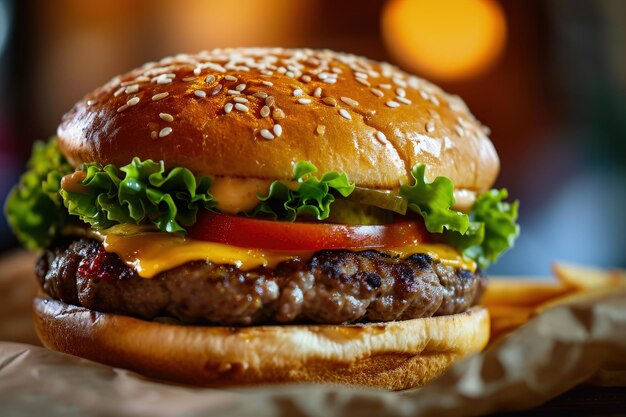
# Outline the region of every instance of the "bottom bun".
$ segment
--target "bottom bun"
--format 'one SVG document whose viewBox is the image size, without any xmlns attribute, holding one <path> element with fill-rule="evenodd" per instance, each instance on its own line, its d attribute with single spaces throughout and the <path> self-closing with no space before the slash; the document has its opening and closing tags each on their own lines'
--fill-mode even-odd
<svg viewBox="0 0 626 417">
<path fill-rule="evenodd" d="M 281 325 L 242 327 L 187 326 L 146 321 L 120 315 L 100 313 L 37 296 L 33 302 L 36 331 L 46 347 L 118 367 L 129 369 L 150 377 L 197 385 L 214 386 L 254 385 L 272 383 L 330 383 L 383 388 L 396 390 L 421 386 L 443 373 L 456 359 L 481 350 L 487 343 L 489 336 L 489 317 L 486 309 L 477 307 L 461 314 L 392 322 L 345 325 Z"/>
</svg>

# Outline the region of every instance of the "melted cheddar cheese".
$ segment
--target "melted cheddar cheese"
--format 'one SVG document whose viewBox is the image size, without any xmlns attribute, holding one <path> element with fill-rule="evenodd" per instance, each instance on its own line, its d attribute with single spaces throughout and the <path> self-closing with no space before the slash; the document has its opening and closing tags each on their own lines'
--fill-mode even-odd
<svg viewBox="0 0 626 417">
<path fill-rule="evenodd" d="M 134 268 L 142 278 L 151 278 L 160 273 L 192 261 L 209 261 L 216 264 L 231 264 L 243 270 L 248 270 L 263 266 L 272 268 L 281 262 L 289 260 L 308 260 L 315 251 L 282 251 L 244 248 L 218 243 L 191 239 L 176 234 L 148 232 L 140 227 L 128 225 L 119 225 L 102 232 L 88 231 L 88 235 L 101 241 L 106 251 L 115 253 L 130 267 Z M 465 258 L 456 250 L 448 245 L 435 243 L 425 244 L 415 243 L 401 247 L 377 248 L 375 249 L 397 257 L 404 258 L 417 253 L 424 253 L 446 265 L 475 271 L 476 263 Z"/>
<path fill-rule="evenodd" d="M 293 253 L 255 249 L 242 248 L 224 244 L 190 239 L 178 235 L 165 233 L 150 233 L 129 236 L 110 234 L 104 235 L 102 241 L 106 251 L 116 253 L 129 266 L 134 268 L 141 277 L 150 278 L 162 272 L 184 264 L 191 261 L 204 260 L 217 264 L 231 264 L 243 270 L 247 270 L 262 266 L 273 267 L 281 262 L 292 259 L 307 258 L 311 256 L 311 252 Z"/>
</svg>

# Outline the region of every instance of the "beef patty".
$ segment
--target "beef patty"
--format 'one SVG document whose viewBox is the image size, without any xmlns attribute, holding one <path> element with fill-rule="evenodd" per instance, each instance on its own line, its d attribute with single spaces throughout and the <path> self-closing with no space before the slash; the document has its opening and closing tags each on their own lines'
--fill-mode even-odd
<svg viewBox="0 0 626 417">
<path fill-rule="evenodd" d="M 487 281 L 480 271 L 473 273 L 467 270 L 445 266 L 424 254 L 415 254 L 403 260 L 377 251 L 354 252 L 343 250 L 328 250 L 315 253 L 311 259 L 286 261 L 273 268 L 261 268 L 245 271 L 231 265 L 219 265 L 204 261 L 194 261 L 161 273 L 150 279 L 141 278 L 115 254 L 106 252 L 99 241 L 87 239 L 60 241 L 42 254 L 37 263 L 37 275 L 44 291 L 54 298 L 100 312 L 109 312 L 149 319 L 165 316 L 191 323 L 242 325 L 277 323 L 334 323 L 379 322 L 453 314 L 464 311 L 479 301 Z"/>
</svg>

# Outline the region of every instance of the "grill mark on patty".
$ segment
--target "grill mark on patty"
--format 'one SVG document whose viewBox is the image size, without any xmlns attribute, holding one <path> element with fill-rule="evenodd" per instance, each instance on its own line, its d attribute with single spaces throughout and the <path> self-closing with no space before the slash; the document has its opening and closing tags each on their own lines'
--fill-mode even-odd
<svg viewBox="0 0 626 417">
<path fill-rule="evenodd" d="M 117 313 L 147 319 L 158 317 L 171 317 L 190 323 L 241 325 L 280 323 L 340 323 L 381 322 L 453 314 L 464 311 L 479 301 L 487 281 L 481 273 L 445 266 L 425 254 L 414 254 L 403 260 L 374 250 L 355 252 L 343 250 L 326 250 L 315 253 L 309 261 L 286 261 L 274 268 L 259 268 L 245 272 L 231 265 L 217 265 L 202 261 L 194 261 L 159 274 L 151 279 L 141 278 L 115 254 L 106 252 L 99 242 L 88 239 L 71 240 L 67 239 L 57 243 L 40 256 L 36 270 L 43 290 L 54 298 L 97 311 Z"/>
</svg>

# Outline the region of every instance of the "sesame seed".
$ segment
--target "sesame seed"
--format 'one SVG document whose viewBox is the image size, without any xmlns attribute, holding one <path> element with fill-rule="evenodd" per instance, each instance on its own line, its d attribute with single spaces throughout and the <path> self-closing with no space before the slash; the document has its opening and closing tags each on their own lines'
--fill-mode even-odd
<svg viewBox="0 0 626 417">
<path fill-rule="evenodd" d="M 143 83 L 151 81 L 149 80 L 151 79 L 145 76 L 140 76 L 133 80 L 137 83 Z"/>
<path fill-rule="evenodd" d="M 407 87 L 407 83 L 402 79 L 398 77 L 397 77 L 393 79 L 393 82 L 401 87 Z"/>
<path fill-rule="evenodd" d="M 232 81 L 237 81 L 237 78 L 234 76 L 230 75 L 226 75 L 224 78 L 225 80 Z"/>
<path fill-rule="evenodd" d="M 428 133 L 432 133 L 435 129 L 434 123 L 431 121 L 430 121 L 426 123 L 426 130 Z"/>
<path fill-rule="evenodd" d="M 356 72 L 354 73 L 355 77 L 360 78 L 368 78 L 367 74 L 360 72 Z"/>
<path fill-rule="evenodd" d="M 328 73 L 322 72 L 317 75 L 317 76 L 319 80 L 323 80 L 327 78 L 329 75 Z"/>
<path fill-rule="evenodd" d="M 429 98 L 432 103 L 436 106 L 439 106 L 439 101 L 436 96 L 432 95 Z"/>
<path fill-rule="evenodd" d="M 273 83 L 269 81 L 262 81 L 262 84 L 268 86 L 273 86 Z"/>
<path fill-rule="evenodd" d="M 348 97 L 341 97 L 340 100 L 345 103 L 353 107 L 355 107 L 359 105 L 359 103 L 355 100 L 352 99 Z"/>
<path fill-rule="evenodd" d="M 371 85 L 366 79 L 362 78 L 356 78 L 356 81 L 365 86 L 370 87 Z"/>
<path fill-rule="evenodd" d="M 137 84 L 133 84 L 135 85 L 131 85 L 127 87 L 126 86 L 125 92 L 126 94 L 130 94 L 135 93 L 139 90 L 139 85 Z"/>
<path fill-rule="evenodd" d="M 249 110 L 249 108 L 243 104 L 239 103 L 236 103 L 234 106 L 235 109 L 242 112 L 248 112 Z"/>
<path fill-rule="evenodd" d="M 282 134 L 282 126 L 279 124 L 275 124 L 273 127 L 273 132 L 276 137 L 280 137 Z"/>
<path fill-rule="evenodd" d="M 322 88 L 320 87 L 318 87 L 314 90 L 313 95 L 313 96 L 318 98 L 321 97 L 322 92 Z"/>
<path fill-rule="evenodd" d="M 383 132 L 379 131 L 377 131 L 376 136 L 377 139 L 382 143 L 386 142 L 387 140 L 386 136 Z"/>
<path fill-rule="evenodd" d="M 311 81 L 311 77 L 308 75 L 303 75 L 301 78 L 301 80 L 306 83 L 307 83 Z"/>
<path fill-rule="evenodd" d="M 303 92 L 302 89 L 298 88 L 293 90 L 293 95 L 294 97 L 298 97 L 302 96 Z"/>
<path fill-rule="evenodd" d="M 168 122 L 172 122 L 174 119 L 172 115 L 167 113 L 159 113 L 159 117 L 163 120 Z"/>
<path fill-rule="evenodd" d="M 406 91 L 402 88 L 398 88 L 394 91 L 396 91 L 397 96 L 401 97 L 405 97 L 406 95 Z"/>
<path fill-rule="evenodd" d="M 312 100 L 307 98 L 300 98 L 299 100 L 298 98 L 298 103 L 301 104 L 311 104 Z"/>
<path fill-rule="evenodd" d="M 247 103 L 248 101 L 249 100 L 244 97 L 234 97 L 233 100 L 234 102 L 241 103 Z"/>
<path fill-rule="evenodd" d="M 337 105 L 337 100 L 331 97 L 326 97 L 321 101 L 325 104 L 333 107 Z"/>
<path fill-rule="evenodd" d="M 373 87 L 370 91 L 376 96 L 379 97 L 383 97 L 384 95 L 384 94 L 381 90 L 374 88 Z"/>
<path fill-rule="evenodd" d="M 139 97 L 132 97 L 132 98 L 128 100 L 126 104 L 129 106 L 133 106 L 139 103 L 140 99 Z"/>
<path fill-rule="evenodd" d="M 463 127 L 468 127 L 472 125 L 467 121 L 461 117 L 459 117 L 461 116 L 457 117 L 457 122 Z"/>
<path fill-rule="evenodd" d="M 260 135 L 264 138 L 269 140 L 273 140 L 274 139 L 274 135 L 267 129 L 263 129 L 260 131 Z"/>
<path fill-rule="evenodd" d="M 464 136 L 464 131 L 462 127 L 458 125 L 455 125 L 455 130 L 459 137 L 460 136 Z"/>
<path fill-rule="evenodd" d="M 169 135 L 174 130 L 170 127 L 166 127 L 162 129 L 161 129 L 159 133 L 159 137 L 162 138 Z"/>
<path fill-rule="evenodd" d="M 171 78 L 163 77 L 159 76 L 156 81 L 157 85 L 162 85 L 172 83 L 172 79 Z"/>
<path fill-rule="evenodd" d="M 428 100 L 429 98 L 429 97 L 426 91 L 422 90 L 419 90 L 419 93 L 421 97 L 425 100 Z"/>
<path fill-rule="evenodd" d="M 186 77 L 181 80 L 184 82 L 190 82 L 195 81 L 196 77 Z"/>
<path fill-rule="evenodd" d="M 129 107 L 127 104 L 125 104 L 117 108 L 117 112 L 119 113 L 125 110 Z"/>
<path fill-rule="evenodd" d="M 125 90 L 125 88 L 123 87 L 121 87 L 115 91 L 113 95 L 115 96 L 113 97 L 116 97 L 123 93 Z"/>
<path fill-rule="evenodd" d="M 264 118 L 269 116 L 270 112 L 270 108 L 267 106 L 263 106 L 260 111 L 261 116 Z"/>
<path fill-rule="evenodd" d="M 226 68 L 218 64 L 210 63 L 206 63 L 205 65 L 209 68 L 221 73 L 225 73 L 226 72 Z"/>
<path fill-rule="evenodd" d="M 380 84 L 377 86 L 383 89 L 390 89 L 393 87 L 389 84 Z"/>
<path fill-rule="evenodd" d="M 327 78 L 323 80 L 324 83 L 331 84 L 335 84 L 337 80 L 334 78 Z"/>
<path fill-rule="evenodd" d="M 91 100 L 87 100 L 87 106 L 90 106 L 94 104 L 95 102 L 96 101 L 89 99 Z"/>
<path fill-rule="evenodd" d="M 322 135 L 324 134 L 326 129 L 325 125 L 318 124 L 316 128 L 316 131 L 318 135 Z"/>
<path fill-rule="evenodd" d="M 340 109 L 339 112 L 340 115 L 345 118 L 349 120 L 353 119 L 352 118 L 350 114 L 347 110 L 343 109 Z"/>
<path fill-rule="evenodd" d="M 215 82 L 216 78 L 214 75 L 210 75 L 206 77 L 205 80 L 206 83 L 210 84 L 214 82 Z"/>
<path fill-rule="evenodd" d="M 157 101 L 165 98 L 170 95 L 169 94 L 168 92 L 162 92 L 164 93 L 159 93 L 152 96 L 152 101 Z"/>
<path fill-rule="evenodd" d="M 284 119 L 285 117 L 285 115 L 282 109 L 281 109 L 278 108 L 273 111 L 272 116 L 275 119 Z"/>
<path fill-rule="evenodd" d="M 211 95 L 213 96 L 217 95 L 222 89 L 223 88 L 222 84 L 219 84 L 212 90 Z"/>
<path fill-rule="evenodd" d="M 267 96 L 265 100 L 265 104 L 270 107 L 272 107 L 275 103 L 275 98 L 272 96 Z"/>
<path fill-rule="evenodd" d="M 195 96 L 201 98 L 207 97 L 206 96 L 206 92 L 202 90 L 195 90 L 194 93 Z"/>
<path fill-rule="evenodd" d="M 226 114 L 230 113 L 231 112 L 233 108 L 233 104 L 231 103 L 226 103 L 224 107 L 224 110 Z"/>
<path fill-rule="evenodd" d="M 158 134 L 157 133 L 156 131 L 151 131 L 150 135 L 152 139 L 156 139 Z"/>
<path fill-rule="evenodd" d="M 268 96 L 268 94 L 264 92 L 257 92 L 253 94 L 254 97 L 262 99 L 266 99 Z"/>
<path fill-rule="evenodd" d="M 234 88 L 238 91 L 243 91 L 246 87 L 246 85 L 247 84 L 243 83 L 238 85 Z"/>
<path fill-rule="evenodd" d="M 240 91 L 229 89 L 227 92 L 227 94 L 232 95 L 239 95 L 241 94 Z"/>
<path fill-rule="evenodd" d="M 391 100 L 385 103 L 388 107 L 392 108 L 396 108 L 400 106 L 400 104 L 398 102 Z"/>
<path fill-rule="evenodd" d="M 404 104 L 410 104 L 413 102 L 405 97 L 397 96 L 396 98 L 396 102 L 397 101 Z"/>
</svg>

